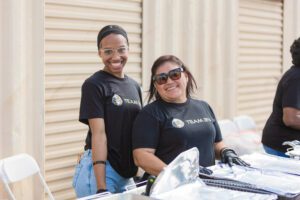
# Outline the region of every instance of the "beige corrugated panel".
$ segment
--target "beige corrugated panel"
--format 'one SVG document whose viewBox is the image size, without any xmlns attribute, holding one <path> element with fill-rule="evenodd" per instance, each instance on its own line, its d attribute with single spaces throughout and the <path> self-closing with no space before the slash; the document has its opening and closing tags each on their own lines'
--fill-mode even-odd
<svg viewBox="0 0 300 200">
<path fill-rule="evenodd" d="M 231 83 L 235 81 L 237 42 L 237 20 L 238 0 L 223 1 L 217 0 L 144 0 L 143 3 L 143 63 L 145 67 L 143 68 L 145 76 L 143 77 L 144 89 L 148 89 L 148 85 L 150 81 L 150 71 L 153 61 L 163 54 L 173 54 L 180 58 L 190 69 L 198 85 L 196 92 L 196 96 L 208 102 L 212 107 L 219 118 L 230 115 L 235 111 L 235 83 Z"/>
<path fill-rule="evenodd" d="M 252 116 L 255 120 L 259 129 L 262 129 L 271 111 L 275 92 L 277 84 L 282 72 L 283 38 L 283 5 L 282 0 L 241 0 L 239 7 L 239 50 L 237 92 L 237 115 L 246 114 Z"/>
<path fill-rule="evenodd" d="M 80 89 L 81 85 L 86 78 L 96 71 L 103 67 L 97 55 L 96 39 L 99 29 L 105 25 L 110 24 L 118 24 L 125 28 L 129 34 L 130 48 L 130 57 L 126 67 L 126 73 L 141 84 L 141 46 L 142 0 L 46 0 L 45 11 L 45 37 L 46 59 L 45 82 L 46 87 L 45 91 L 46 123 L 45 129 L 46 133 L 45 152 L 46 156 L 45 173 L 47 182 L 56 199 L 74 199 L 75 195 L 72 186 L 72 178 L 78 153 L 82 152 L 86 135 L 87 128 L 78 122 L 79 107 L 80 99 Z"/>
</svg>

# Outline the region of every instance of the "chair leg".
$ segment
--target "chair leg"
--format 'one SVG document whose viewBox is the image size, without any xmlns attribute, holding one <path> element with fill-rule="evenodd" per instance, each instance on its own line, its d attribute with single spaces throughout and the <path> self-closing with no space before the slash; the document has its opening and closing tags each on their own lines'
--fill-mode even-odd
<svg viewBox="0 0 300 200">
<path fill-rule="evenodd" d="M 47 185 L 47 184 L 44 179 L 40 172 L 38 173 L 39 177 L 39 178 L 45 189 L 47 194 L 48 194 L 48 196 L 51 200 L 55 200 L 48 186 Z"/>
<path fill-rule="evenodd" d="M 9 183 L 4 183 L 5 188 L 8 194 L 9 194 L 9 198 L 12 200 L 16 200 L 8 184 Z"/>
</svg>

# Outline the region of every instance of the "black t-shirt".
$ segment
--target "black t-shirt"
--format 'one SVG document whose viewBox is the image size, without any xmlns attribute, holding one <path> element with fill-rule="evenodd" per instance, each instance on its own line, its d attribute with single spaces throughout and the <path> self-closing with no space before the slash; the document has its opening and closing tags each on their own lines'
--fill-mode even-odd
<svg viewBox="0 0 300 200">
<path fill-rule="evenodd" d="M 200 153 L 200 165 L 205 166 L 209 166 L 214 165 L 215 161 L 214 143 L 222 140 L 220 130 L 214 114 L 211 108 L 206 102 L 192 99 L 188 99 L 185 103 L 179 104 L 165 102 L 161 100 L 157 100 L 146 106 L 144 108 L 139 114 L 134 123 L 133 132 L 133 149 L 140 148 L 151 148 L 156 149 L 155 155 L 168 165 L 176 156 L 177 156 L 182 152 L 196 146 Z"/>
<path fill-rule="evenodd" d="M 281 144 L 285 141 L 300 140 L 300 131 L 286 126 L 283 121 L 283 107 L 292 107 L 300 110 L 300 66 L 297 67 L 293 66 L 283 75 L 278 85 L 276 93 L 273 104 L 273 110 L 263 130 L 262 143 L 265 145 L 282 152 L 286 152 L 286 149 L 290 146 L 284 146 Z"/>
<path fill-rule="evenodd" d="M 104 71 L 98 71 L 86 80 L 82 86 L 82 93 L 81 100 L 79 121 L 88 125 L 88 119 L 95 118 L 103 118 L 104 120 L 107 139 L 108 159 L 113 168 L 121 175 L 126 178 L 134 176 L 137 172 L 137 168 L 134 164 L 132 154 L 132 126 L 135 118 L 142 107 L 142 100 L 140 87 L 134 80 L 125 75 L 125 78 L 118 78 Z M 91 149 L 91 130 L 89 129 L 86 141 L 85 149 Z"/>
</svg>

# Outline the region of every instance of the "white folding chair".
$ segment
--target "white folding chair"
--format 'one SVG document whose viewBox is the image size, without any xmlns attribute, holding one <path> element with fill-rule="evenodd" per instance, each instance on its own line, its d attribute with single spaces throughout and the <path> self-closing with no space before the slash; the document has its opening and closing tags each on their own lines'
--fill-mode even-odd
<svg viewBox="0 0 300 200">
<path fill-rule="evenodd" d="M 233 134 L 237 134 L 239 132 L 238 128 L 234 122 L 228 119 L 222 119 L 224 120 L 219 120 L 218 123 L 223 137 L 225 138 Z"/>
<path fill-rule="evenodd" d="M 0 178 L 2 181 L 7 192 L 8 192 L 9 196 L 12 200 L 16 200 L 15 196 L 14 196 L 12 191 L 9 186 L 10 183 L 13 183 L 21 180 L 33 175 L 38 174 L 40 180 L 44 187 L 46 192 L 51 200 L 55 200 L 43 177 L 40 171 L 40 169 L 37 163 L 34 158 L 27 154 L 21 154 L 14 156 L 10 157 L 0 160 L 1 165 L 0 166 Z"/>
<path fill-rule="evenodd" d="M 255 122 L 253 118 L 247 115 L 239 115 L 241 116 L 234 117 L 233 120 L 234 122 L 237 126 L 240 132 L 241 131 L 256 131 L 257 127 Z"/>
<path fill-rule="evenodd" d="M 264 152 L 263 147 L 261 141 L 261 132 L 257 130 L 257 126 L 254 120 L 251 116 L 245 115 L 241 115 L 233 118 L 234 123 L 236 124 L 239 130 L 240 138 L 241 141 L 243 142 L 244 146 L 243 148 L 248 151 L 243 151 L 243 153 L 262 152 Z"/>
</svg>

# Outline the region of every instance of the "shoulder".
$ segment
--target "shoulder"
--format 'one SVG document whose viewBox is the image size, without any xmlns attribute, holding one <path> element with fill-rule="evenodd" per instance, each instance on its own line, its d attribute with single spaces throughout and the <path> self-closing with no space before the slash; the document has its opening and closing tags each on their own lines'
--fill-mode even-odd
<svg viewBox="0 0 300 200">
<path fill-rule="evenodd" d="M 210 113 L 214 113 L 213 109 L 211 107 L 207 102 L 203 100 L 191 99 L 191 103 L 190 103 L 192 106 L 191 105 L 192 109 L 197 110 L 206 111 L 204 112 Z"/>
<path fill-rule="evenodd" d="M 296 67 L 294 66 L 291 70 L 293 71 L 292 76 L 291 74 L 292 79 L 295 79 L 300 80 L 300 66 Z"/>
<path fill-rule="evenodd" d="M 97 71 L 85 80 L 84 83 L 91 83 L 98 84 L 102 82 L 106 82 L 105 81 L 107 78 L 104 73 L 101 72 L 103 71 Z"/>
<path fill-rule="evenodd" d="M 127 75 L 125 75 L 126 80 L 131 84 L 137 87 L 140 87 L 137 81 Z"/>
<path fill-rule="evenodd" d="M 127 75 L 125 75 L 125 78 L 129 81 L 133 83 L 138 84 L 137 81 L 134 80 L 134 79 Z"/>
<path fill-rule="evenodd" d="M 292 66 L 290 69 L 285 72 L 283 76 L 281 81 L 284 86 L 288 86 L 291 83 L 295 83 L 295 81 L 300 81 L 300 67 L 298 67 Z"/>
<path fill-rule="evenodd" d="M 159 108 L 160 106 L 158 101 L 157 100 L 155 101 L 150 103 L 144 106 L 144 108 L 142 110 L 146 112 L 157 110 L 161 110 Z"/>
<path fill-rule="evenodd" d="M 194 99 L 190 99 L 190 104 L 199 106 L 204 107 L 210 107 L 208 103 L 206 101 L 202 100 Z"/>
<path fill-rule="evenodd" d="M 162 109 L 160 104 L 159 101 L 156 100 L 156 101 L 150 103 L 144 106 L 140 112 L 141 113 L 150 115 L 154 117 L 162 116 L 160 115 L 163 113 L 163 109 Z"/>
<path fill-rule="evenodd" d="M 82 85 L 82 89 L 86 89 L 99 88 L 105 88 L 108 82 L 107 77 L 107 76 L 100 71 L 96 72 L 86 79 Z"/>
</svg>

